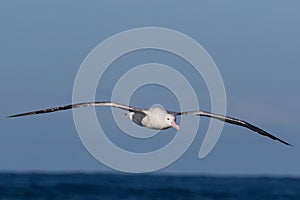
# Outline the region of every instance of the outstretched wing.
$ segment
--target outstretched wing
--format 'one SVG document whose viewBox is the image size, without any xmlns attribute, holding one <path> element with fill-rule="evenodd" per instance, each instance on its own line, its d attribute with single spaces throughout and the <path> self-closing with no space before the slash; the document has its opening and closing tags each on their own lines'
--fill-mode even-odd
<svg viewBox="0 0 300 200">
<path fill-rule="evenodd" d="M 114 107 L 129 111 L 134 112 L 144 112 L 148 111 L 146 109 L 136 108 L 129 106 L 112 102 L 87 102 L 85 103 L 81 103 L 68 105 L 59 107 L 55 107 L 46 109 L 29 112 L 19 114 L 8 116 L 9 117 L 18 117 L 23 116 L 40 114 L 54 112 L 62 110 L 66 110 L 76 108 L 84 107 L 99 106 L 107 106 Z"/>
<path fill-rule="evenodd" d="M 228 123 L 233 124 L 240 126 L 242 126 L 258 133 L 262 135 L 270 138 L 274 140 L 277 140 L 284 144 L 292 146 L 292 145 L 284 141 L 265 131 L 245 121 L 238 119 L 226 116 L 216 114 L 199 110 L 200 111 L 191 111 L 183 112 L 171 113 L 175 115 L 181 115 L 194 114 L 196 115 L 208 117 L 220 120 Z"/>
</svg>

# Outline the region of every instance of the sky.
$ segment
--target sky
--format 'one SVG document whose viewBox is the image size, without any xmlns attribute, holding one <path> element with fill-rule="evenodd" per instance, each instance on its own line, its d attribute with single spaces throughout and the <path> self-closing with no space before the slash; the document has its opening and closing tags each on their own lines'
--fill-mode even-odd
<svg viewBox="0 0 300 200">
<path fill-rule="evenodd" d="M 74 80 L 81 64 L 91 50 L 101 42 L 113 35 L 130 29 L 142 27 L 162 27 L 179 31 L 191 37 L 203 46 L 217 65 L 225 85 L 227 100 L 227 114 L 250 122 L 293 144 L 292 148 L 261 136 L 246 129 L 230 125 L 225 125 L 219 140 L 209 155 L 203 159 L 198 159 L 198 154 L 209 120 L 201 119 L 199 130 L 195 139 L 187 151 L 175 162 L 157 173 L 231 175 L 279 175 L 300 176 L 300 137 L 299 133 L 300 71 L 300 3 L 296 1 L 193 1 L 185 2 L 163 1 L 39 1 L 0 1 L 0 95 L 1 99 L 0 110 L 0 171 L 47 171 L 54 172 L 69 171 L 98 172 L 116 172 L 95 159 L 82 144 L 75 127 L 71 110 L 45 115 L 10 119 L 5 116 L 23 112 L 71 103 Z M 198 98 L 200 108 L 209 111 L 211 106 L 208 91 L 201 77 L 194 74 L 189 63 L 174 55 L 167 52 L 149 49 L 129 53 L 114 61 L 99 83 L 96 96 L 99 101 L 110 100 L 114 84 L 123 73 L 138 65 L 155 62 L 165 64 L 181 71 L 192 84 Z M 98 117 L 107 129 L 112 133 L 109 137 L 114 143 L 127 150 L 142 152 L 155 149 L 164 145 L 174 137 L 176 133 L 173 129 L 162 132 L 147 147 L 143 141 L 125 138 L 113 120 L 109 108 L 96 108 Z M 178 101 L 168 89 L 157 85 L 147 85 L 140 88 L 133 94 L 130 103 L 135 106 L 147 107 L 157 103 L 171 110 L 179 109 Z M 102 117 L 105 113 L 109 117 Z"/>
</svg>

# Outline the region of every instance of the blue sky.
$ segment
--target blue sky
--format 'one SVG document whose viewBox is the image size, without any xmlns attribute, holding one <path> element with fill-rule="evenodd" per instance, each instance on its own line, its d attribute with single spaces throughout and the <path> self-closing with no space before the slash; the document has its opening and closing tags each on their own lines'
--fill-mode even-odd
<svg viewBox="0 0 300 200">
<path fill-rule="evenodd" d="M 74 79 L 81 63 L 90 51 L 102 41 L 114 34 L 133 28 L 151 26 L 170 28 L 181 32 L 191 37 L 201 44 L 212 57 L 221 72 L 226 89 L 228 115 L 242 118 L 263 128 L 293 144 L 292 148 L 283 145 L 236 126 L 226 125 L 219 141 L 211 153 L 204 160 L 199 160 L 197 156 L 204 132 L 210 120 L 204 119 L 200 122 L 202 127 L 191 147 L 180 159 L 170 166 L 159 172 L 164 173 L 235 174 L 257 174 L 300 175 L 300 163 L 299 156 L 300 150 L 299 119 L 300 49 L 300 3 L 296 1 L 233 1 L 194 1 L 178 3 L 171 1 L 153 1 L 149 2 L 135 1 L 119 2 L 115 1 L 97 2 L 50 1 L 46 2 L 34 1 L 2 1 L 0 8 L 0 54 L 0 93 L 1 97 L 0 114 L 0 152 L 0 170 L 11 171 L 104 171 L 115 172 L 97 161 L 89 154 L 82 144 L 75 129 L 71 111 L 32 117 L 7 120 L 5 116 L 21 112 L 71 103 Z M 128 69 L 141 63 L 155 62 L 182 67 L 191 80 L 195 86 L 201 108 L 208 111 L 210 107 L 209 95 L 203 81 L 194 76 L 188 69 L 188 65 L 177 57 L 163 52 L 149 50 L 129 54 L 113 63 L 115 71 L 109 73 L 119 74 L 123 71 L 116 66 L 121 65 Z M 154 96 L 150 93 L 162 93 L 167 90 L 156 86 L 147 86 L 134 93 L 132 101 L 136 106 L 149 106 L 154 103 L 161 104 L 171 109 L 178 109 L 176 100 L 167 101 L 173 96 L 169 93 L 159 96 Z M 97 90 L 97 100 L 108 100 L 113 82 L 108 74 Z M 176 133 L 168 129 L 165 136 L 154 145 L 161 146 Z M 127 146 L 119 136 L 123 133 L 118 132 L 116 136 L 112 136 L 112 140 L 121 146 Z M 112 120 L 104 119 L 107 126 L 113 130 L 117 130 Z M 108 113 L 107 109 L 96 109 L 100 113 Z"/>
</svg>

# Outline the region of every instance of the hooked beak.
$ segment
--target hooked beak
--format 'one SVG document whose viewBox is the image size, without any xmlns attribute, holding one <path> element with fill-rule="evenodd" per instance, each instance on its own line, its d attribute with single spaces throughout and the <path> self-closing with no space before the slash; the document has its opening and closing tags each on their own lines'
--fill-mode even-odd
<svg viewBox="0 0 300 200">
<path fill-rule="evenodd" d="M 179 124 L 178 126 L 174 120 L 171 122 L 171 126 L 177 130 L 178 131 L 180 127 L 179 128 Z"/>
</svg>

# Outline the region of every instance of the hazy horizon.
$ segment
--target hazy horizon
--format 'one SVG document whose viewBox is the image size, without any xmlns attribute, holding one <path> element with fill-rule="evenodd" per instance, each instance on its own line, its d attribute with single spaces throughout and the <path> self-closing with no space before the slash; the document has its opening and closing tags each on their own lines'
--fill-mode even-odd
<svg viewBox="0 0 300 200">
<path fill-rule="evenodd" d="M 163 27 L 179 31 L 193 38 L 205 48 L 217 65 L 224 81 L 227 99 L 227 115 L 248 121 L 286 141 L 294 145 L 290 147 L 241 127 L 225 125 L 219 140 L 209 155 L 203 159 L 198 158 L 199 149 L 209 122 L 208 118 L 201 118 L 198 133 L 192 144 L 182 157 L 169 166 L 155 173 L 170 174 L 255 175 L 300 176 L 300 140 L 299 129 L 300 95 L 299 91 L 300 53 L 300 2 L 292 1 L 255 1 L 241 2 L 232 0 L 224 2 L 204 2 L 194 1 L 178 3 L 171 1 L 161 1 L 142 2 L 138 1 L 118 2 L 88 2 L 56 1 L 40 2 L 31 0 L 25 2 L 5 1 L 1 3 L 0 10 L 1 34 L 0 43 L 0 93 L 1 97 L 0 114 L 0 152 L 0 173 L 8 171 L 95 172 L 120 173 L 102 164 L 89 154 L 80 140 L 73 121 L 72 111 L 65 111 L 43 115 L 11 119 L 5 117 L 13 114 L 51 107 L 66 105 L 72 103 L 72 90 L 77 71 L 85 58 L 94 47 L 109 37 L 120 32 L 139 27 Z M 110 100 L 112 88 L 117 79 L 126 71 L 137 65 L 151 62 L 164 63 L 181 71 L 193 84 L 201 109 L 210 111 L 210 97 L 204 82 L 190 67 L 189 63 L 170 53 L 152 50 L 143 50 L 126 54 L 114 62 L 98 85 L 96 97 L 97 101 Z M 176 133 L 173 129 L 164 131 L 149 144 L 127 138 L 113 121 L 109 108 L 96 108 L 98 117 L 111 134 L 109 138 L 121 147 L 139 152 L 161 147 L 173 138 Z M 173 94 L 163 87 L 153 85 L 140 88 L 132 95 L 131 104 L 138 107 L 146 107 L 159 103 L 170 110 L 179 110 L 178 103 Z"/>
</svg>

